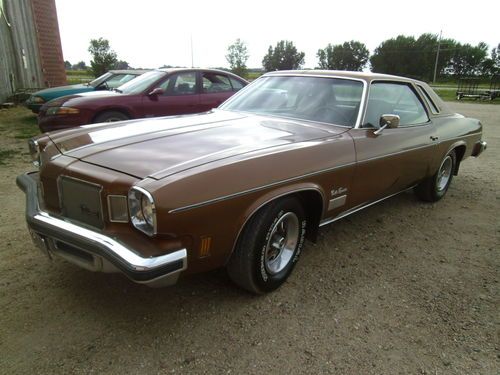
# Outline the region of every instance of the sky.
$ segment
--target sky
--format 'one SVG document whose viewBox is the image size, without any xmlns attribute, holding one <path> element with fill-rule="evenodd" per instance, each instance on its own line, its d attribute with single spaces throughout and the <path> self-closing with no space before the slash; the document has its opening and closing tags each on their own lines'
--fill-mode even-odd
<svg viewBox="0 0 500 375">
<path fill-rule="evenodd" d="M 134 68 L 156 68 L 164 65 L 191 66 L 193 60 L 194 67 L 229 67 L 225 57 L 229 45 L 239 38 L 247 44 L 249 56 L 247 67 L 260 69 L 263 56 L 267 53 L 268 47 L 283 39 L 293 41 L 299 51 L 305 52 L 305 68 L 317 67 L 317 51 L 329 43 L 336 44 L 351 40 L 358 40 L 365 43 L 371 53 L 382 41 L 401 34 L 416 36 L 427 32 L 439 34 L 442 29 L 443 38 L 452 38 L 464 43 L 476 44 L 484 40 L 491 48 L 500 44 L 500 32 L 498 26 L 498 15 L 500 11 L 500 1 L 486 0 L 471 2 L 440 0 L 394 1 L 390 0 L 366 1 L 307 0 L 298 2 L 275 0 L 257 0 L 244 2 L 220 0 L 199 1 L 195 0 L 174 1 L 160 0 L 87 0 L 83 2 L 72 0 L 56 0 L 64 58 L 73 64 L 83 60 L 88 64 L 90 60 L 88 49 L 90 39 L 102 37 L 109 40 L 111 47 L 117 54 L 119 59 L 127 61 Z M 191 39 L 193 48 L 191 55 Z"/>
</svg>

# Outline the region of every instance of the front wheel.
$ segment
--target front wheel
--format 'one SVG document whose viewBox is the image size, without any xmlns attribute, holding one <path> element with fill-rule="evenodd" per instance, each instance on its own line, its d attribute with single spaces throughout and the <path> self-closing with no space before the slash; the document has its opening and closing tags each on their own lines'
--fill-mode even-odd
<svg viewBox="0 0 500 375">
<path fill-rule="evenodd" d="M 437 172 L 432 176 L 426 179 L 416 186 L 414 190 L 418 198 L 424 201 L 435 202 L 441 199 L 446 193 L 451 183 L 456 164 L 456 152 L 453 150 L 444 157 Z"/>
<path fill-rule="evenodd" d="M 110 122 L 121 121 L 129 120 L 129 117 L 125 114 L 121 112 L 117 111 L 107 111 L 100 114 L 95 118 L 94 123 Z"/>
<path fill-rule="evenodd" d="M 307 223 L 305 213 L 300 201 L 292 197 L 287 197 L 270 203 L 258 211 L 247 223 L 241 234 L 236 247 L 228 263 L 227 268 L 230 278 L 239 286 L 253 293 L 261 294 L 275 290 L 284 283 L 292 271 L 299 257 L 304 241 Z"/>
</svg>

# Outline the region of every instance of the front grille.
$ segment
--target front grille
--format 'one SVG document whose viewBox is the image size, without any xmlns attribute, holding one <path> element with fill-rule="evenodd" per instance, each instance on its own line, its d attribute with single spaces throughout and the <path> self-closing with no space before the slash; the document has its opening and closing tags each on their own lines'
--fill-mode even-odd
<svg viewBox="0 0 500 375">
<path fill-rule="evenodd" d="M 63 216 L 92 226 L 98 228 L 103 228 L 104 224 L 101 197 L 102 186 L 86 182 L 81 180 L 66 176 L 59 177 L 59 187 L 60 203 Z"/>
</svg>

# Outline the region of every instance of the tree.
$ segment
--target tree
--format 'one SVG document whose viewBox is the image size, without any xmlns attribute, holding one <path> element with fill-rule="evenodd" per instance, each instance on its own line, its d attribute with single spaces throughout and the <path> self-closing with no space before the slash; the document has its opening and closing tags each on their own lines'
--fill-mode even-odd
<svg viewBox="0 0 500 375">
<path fill-rule="evenodd" d="M 414 60 L 416 56 L 414 48 L 415 46 L 415 38 L 411 36 L 409 37 L 400 34 L 399 36 L 383 41 L 375 50 L 370 59 L 371 66 L 374 72 L 400 75 L 405 76 L 414 76 Z"/>
<path fill-rule="evenodd" d="M 383 41 L 375 50 L 370 59 L 373 72 L 392 74 L 405 76 L 428 80 L 432 80 L 436 61 L 436 57 L 439 43 L 440 43 L 440 49 L 437 70 L 438 74 L 444 71 L 450 64 L 451 57 L 457 43 L 452 39 L 443 39 L 439 42 L 437 35 L 427 33 L 422 35 L 417 39 L 402 35 Z"/>
<path fill-rule="evenodd" d="M 356 71 L 361 71 L 368 61 L 369 52 L 365 44 L 357 41 L 349 41 L 342 44 L 334 45 L 329 44 L 326 48 L 318 50 L 317 55 L 319 62 L 319 67 L 322 69 L 347 70 Z"/>
<path fill-rule="evenodd" d="M 115 64 L 114 69 L 123 70 L 131 69 L 127 61 L 120 60 Z"/>
<path fill-rule="evenodd" d="M 65 69 L 67 70 L 71 70 L 72 66 L 72 65 L 69 61 L 65 60 L 67 61 L 64 61 Z"/>
<path fill-rule="evenodd" d="M 498 46 L 492 49 L 491 52 L 490 57 L 484 60 L 481 71 L 482 71 L 482 74 L 487 76 L 500 74 L 500 44 L 498 44 Z"/>
<path fill-rule="evenodd" d="M 458 43 L 451 58 L 451 68 L 454 74 L 459 77 L 468 76 L 474 76 L 480 74 L 488 52 L 488 47 L 484 42 L 480 42 L 476 47 L 469 44 L 462 44 Z"/>
<path fill-rule="evenodd" d="M 88 68 L 85 62 L 83 61 L 78 62 L 77 64 L 73 65 L 72 69 L 75 70 L 87 70 Z"/>
<path fill-rule="evenodd" d="M 277 43 L 275 48 L 269 45 L 268 52 L 264 57 L 262 61 L 263 66 L 266 71 L 283 70 L 290 70 L 299 69 L 304 63 L 305 52 L 298 52 L 292 41 L 286 41 L 282 40 Z"/>
<path fill-rule="evenodd" d="M 110 48 L 109 41 L 100 37 L 99 39 L 91 39 L 89 49 L 90 54 L 92 55 L 91 66 L 91 70 L 95 77 L 97 77 L 103 74 L 114 67 L 117 62 L 117 54 Z"/>
<path fill-rule="evenodd" d="M 228 47 L 227 52 L 226 59 L 229 64 L 231 71 L 235 74 L 241 76 L 245 76 L 247 71 L 246 63 L 249 57 L 247 48 L 245 43 L 238 38 L 235 42 Z"/>
</svg>

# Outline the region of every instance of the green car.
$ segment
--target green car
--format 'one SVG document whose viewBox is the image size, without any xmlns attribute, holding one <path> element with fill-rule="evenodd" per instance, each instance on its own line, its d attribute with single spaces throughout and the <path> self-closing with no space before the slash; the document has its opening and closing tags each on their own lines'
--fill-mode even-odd
<svg viewBox="0 0 500 375">
<path fill-rule="evenodd" d="M 49 88 L 38 91 L 32 94 L 29 99 L 24 104 L 35 113 L 38 113 L 41 106 L 45 103 L 53 99 L 64 96 L 69 95 L 86 92 L 102 90 L 112 90 L 148 71 L 146 70 L 111 70 L 88 83 L 62 86 Z"/>
</svg>

